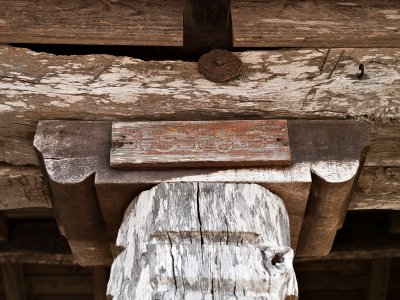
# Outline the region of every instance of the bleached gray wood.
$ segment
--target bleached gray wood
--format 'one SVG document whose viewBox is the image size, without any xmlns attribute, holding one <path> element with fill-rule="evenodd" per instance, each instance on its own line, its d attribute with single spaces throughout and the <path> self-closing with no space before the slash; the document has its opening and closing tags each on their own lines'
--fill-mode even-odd
<svg viewBox="0 0 400 300">
<path fill-rule="evenodd" d="M 124 250 L 114 260 L 108 285 L 108 294 L 113 296 L 114 300 L 137 299 L 284 299 L 289 295 L 298 296 L 297 284 L 292 264 L 293 252 L 290 246 L 290 236 L 288 215 L 281 199 L 263 187 L 253 184 L 193 183 L 162 183 L 151 189 L 140 194 L 128 207 L 118 235 L 117 245 Z"/>
<path fill-rule="evenodd" d="M 6 46 L 0 46 L 0 160 L 13 164 L 37 163 L 32 145 L 37 120 L 45 119 L 126 120 L 204 120 L 274 118 L 338 118 L 365 119 L 369 121 L 372 145 L 365 165 L 384 166 L 400 166 L 400 150 L 398 146 L 400 133 L 399 110 L 400 49 L 347 49 L 341 64 L 337 67 L 331 79 L 326 79 L 342 49 L 332 49 L 322 73 L 318 69 L 325 57 L 326 49 L 309 49 L 236 52 L 243 62 L 243 70 L 237 79 L 225 84 L 216 84 L 205 79 L 203 75 L 198 73 L 196 63 L 179 61 L 143 61 L 138 59 L 105 55 L 59 56 Z M 357 78 L 359 63 L 365 64 L 366 76 L 361 81 Z"/>
</svg>

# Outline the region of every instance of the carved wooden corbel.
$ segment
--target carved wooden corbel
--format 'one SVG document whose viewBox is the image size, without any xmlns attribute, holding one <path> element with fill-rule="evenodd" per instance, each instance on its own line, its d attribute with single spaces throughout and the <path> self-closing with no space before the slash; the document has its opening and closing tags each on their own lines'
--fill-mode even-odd
<svg viewBox="0 0 400 300">
<path fill-rule="evenodd" d="M 291 246 L 297 256 L 327 255 L 331 248 L 336 232 L 341 226 L 369 144 L 368 132 L 365 124 L 353 121 L 341 120 L 293 120 L 287 121 L 290 153 L 290 162 L 285 164 L 265 164 L 259 167 L 242 165 L 231 167 L 227 161 L 223 167 L 199 166 L 187 166 L 180 168 L 178 164 L 173 167 L 156 168 L 149 166 L 141 168 L 116 169 L 110 166 L 110 149 L 116 149 L 112 145 L 112 123 L 101 121 L 67 121 L 42 121 L 38 125 L 34 143 L 47 175 L 52 194 L 52 202 L 61 232 L 65 235 L 78 262 L 83 265 L 106 265 L 111 263 L 117 252 L 115 243 L 125 210 L 136 196 L 142 192 L 164 182 L 247 183 L 254 183 L 264 187 L 282 199 L 289 216 L 290 226 Z M 115 128 L 122 125 L 114 124 Z"/>
</svg>

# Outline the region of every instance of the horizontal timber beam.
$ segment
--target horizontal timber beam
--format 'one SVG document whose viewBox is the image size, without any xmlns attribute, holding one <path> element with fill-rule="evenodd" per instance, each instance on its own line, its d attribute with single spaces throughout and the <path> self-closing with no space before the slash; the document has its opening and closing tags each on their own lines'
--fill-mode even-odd
<svg viewBox="0 0 400 300">
<path fill-rule="evenodd" d="M 71 1 L 36 1 L 32 0 L 16 1 L 0 1 L 0 43 L 22 43 L 123 45 L 183 46 L 183 20 L 184 0 L 118 1 L 93 1 L 89 2 Z M 345 2 L 339 0 L 301 1 L 278 1 L 233 0 L 231 8 L 234 46 L 239 47 L 400 47 L 400 32 L 399 28 L 400 6 L 399 1 L 381 0 L 357 0 Z"/>
<path fill-rule="evenodd" d="M 383 167 L 363 167 L 358 184 L 354 195 L 348 210 L 373 209 L 385 209 L 400 210 L 400 197 L 399 180 L 400 168 L 398 167 L 387 168 Z M 47 188 L 44 184 L 40 184 L 34 189 L 27 189 L 23 180 L 11 180 L 12 184 L 10 187 L 4 186 L 0 188 L 0 210 L 5 210 L 13 208 L 42 207 L 50 207 Z M 0 166 L 0 182 L 5 182 L 10 183 L 9 178 L 19 178 L 28 177 L 29 181 L 42 183 L 44 179 L 40 169 L 36 167 Z M 28 199 L 34 199 L 33 201 Z"/>
<path fill-rule="evenodd" d="M 368 119 L 372 144 L 366 162 L 366 166 L 400 166 L 400 149 L 399 145 L 400 127 L 400 64 L 400 48 L 386 49 L 346 49 L 344 57 L 330 79 L 327 78 L 336 62 L 341 49 L 332 50 L 321 73 L 319 67 L 325 58 L 326 50 L 305 49 L 295 50 L 256 51 L 236 53 L 243 60 L 243 68 L 239 78 L 228 83 L 218 84 L 210 82 L 197 72 L 197 63 L 178 61 L 146 61 L 125 57 L 117 57 L 106 55 L 59 56 L 6 46 L 0 46 L 0 152 L 0 161 L 19 165 L 38 164 L 32 145 L 37 121 L 48 119 L 114 120 L 200 120 L 290 118 L 313 119 Z M 361 80 L 357 78 L 360 62 L 365 65 L 365 76 Z"/>
</svg>

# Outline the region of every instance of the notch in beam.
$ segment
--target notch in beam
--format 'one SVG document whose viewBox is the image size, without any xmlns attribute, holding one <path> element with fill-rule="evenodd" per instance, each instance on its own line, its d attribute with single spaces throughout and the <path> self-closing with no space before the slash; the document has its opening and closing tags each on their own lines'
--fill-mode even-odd
<svg viewBox="0 0 400 300">
<path fill-rule="evenodd" d="M 184 17 L 184 28 L 183 41 L 185 51 L 190 54 L 195 55 L 200 55 L 213 49 L 221 48 L 224 49 L 228 49 L 233 47 L 233 36 L 231 14 L 231 0 L 185 0 Z"/>
</svg>

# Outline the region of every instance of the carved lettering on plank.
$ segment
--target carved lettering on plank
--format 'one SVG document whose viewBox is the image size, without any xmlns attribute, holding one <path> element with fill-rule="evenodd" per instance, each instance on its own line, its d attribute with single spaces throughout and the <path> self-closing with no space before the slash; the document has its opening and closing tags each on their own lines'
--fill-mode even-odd
<svg viewBox="0 0 400 300">
<path fill-rule="evenodd" d="M 117 122 L 113 124 L 112 135 L 112 145 L 110 157 L 111 166 L 115 168 L 161 166 L 177 166 L 181 167 L 190 166 L 257 166 L 290 165 L 291 160 L 287 124 L 286 120 L 263 120 L 251 121 L 242 121 L 158 122 Z"/>
</svg>

